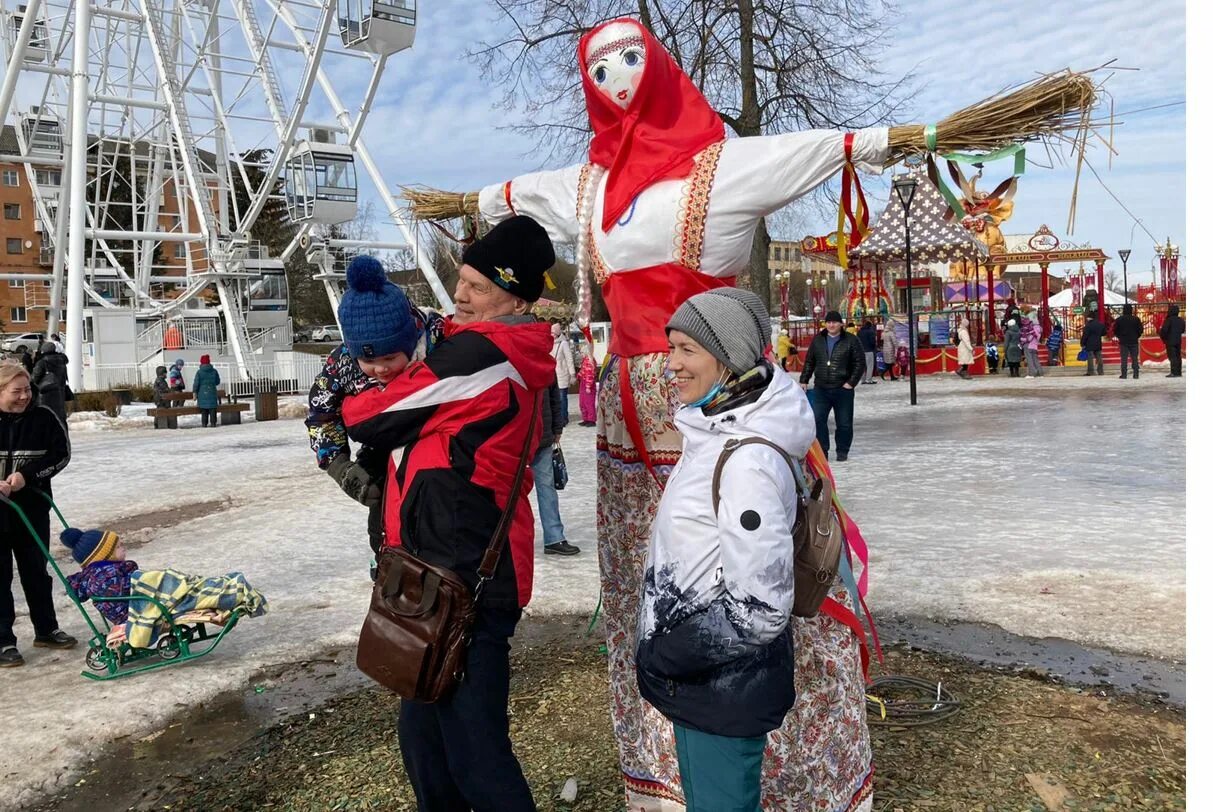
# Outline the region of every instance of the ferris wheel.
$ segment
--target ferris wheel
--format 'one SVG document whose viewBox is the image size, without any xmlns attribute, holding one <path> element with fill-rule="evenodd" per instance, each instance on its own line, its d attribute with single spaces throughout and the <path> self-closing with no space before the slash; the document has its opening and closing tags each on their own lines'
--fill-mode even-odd
<svg viewBox="0 0 1213 812">
<path fill-rule="evenodd" d="M 48 331 L 57 330 L 60 307 L 64 307 L 70 384 L 80 386 L 86 321 L 93 339 L 107 309 L 138 314 L 139 330 L 201 307 L 223 322 L 224 347 L 244 375 L 254 374 L 267 324 L 286 322 L 283 261 L 301 249 L 317 267 L 334 308 L 341 293 L 333 255 L 358 246 L 411 250 L 440 307 L 452 307 L 412 222 L 404 218 L 361 135 L 390 56 L 412 46 L 417 25 L 417 0 L 107 0 L 103 5 L 79 0 L 0 0 L 0 51 L 5 69 L 0 86 L 0 122 L 12 125 L 18 150 L 1 158 L 23 164 L 49 265 Z M 368 186 L 388 210 L 401 241 L 364 243 L 329 238 L 331 225 L 354 219 Z M 298 232 L 284 253 L 271 257 L 249 237 L 267 202 L 280 197 Z M 256 303 L 272 300 L 280 285 L 282 306 L 259 312 Z"/>
</svg>

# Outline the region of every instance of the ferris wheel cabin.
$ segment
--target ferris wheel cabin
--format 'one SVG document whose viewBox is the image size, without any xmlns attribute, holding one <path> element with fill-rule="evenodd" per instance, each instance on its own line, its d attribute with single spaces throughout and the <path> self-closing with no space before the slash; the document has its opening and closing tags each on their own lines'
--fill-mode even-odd
<svg viewBox="0 0 1213 812">
<path fill-rule="evenodd" d="M 340 0 L 338 24 L 344 46 L 350 49 L 385 55 L 409 49 L 414 43 L 416 31 L 416 0 Z"/>
<path fill-rule="evenodd" d="M 28 146 L 28 153 L 62 158 L 64 154 L 64 131 L 61 121 L 53 112 L 34 106 L 21 117 L 22 134 Z"/>
<path fill-rule="evenodd" d="M 313 140 L 296 142 L 286 165 L 284 191 L 288 215 L 294 223 L 308 222 L 334 224 L 351 221 L 358 214 L 357 181 L 353 149 L 347 145 L 327 142 L 328 133 L 313 131 Z"/>
<path fill-rule="evenodd" d="M 43 18 L 39 17 L 33 21 L 28 43 L 24 56 L 25 62 L 42 62 L 46 61 L 49 45 L 49 37 L 46 24 Z M 27 5 L 19 5 L 16 12 L 10 18 L 11 26 L 9 30 L 10 42 L 15 47 L 26 16 Z"/>
</svg>

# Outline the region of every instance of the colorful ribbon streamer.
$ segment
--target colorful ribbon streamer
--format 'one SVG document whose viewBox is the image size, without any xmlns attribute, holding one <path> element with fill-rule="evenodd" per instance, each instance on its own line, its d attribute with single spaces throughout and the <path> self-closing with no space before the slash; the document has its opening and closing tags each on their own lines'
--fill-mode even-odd
<svg viewBox="0 0 1213 812">
<path fill-rule="evenodd" d="M 844 138 L 844 153 L 843 182 L 837 224 L 836 250 L 840 266 L 845 270 L 848 266 L 847 250 L 856 246 L 869 234 L 869 214 L 864 194 L 852 158 L 854 139 L 854 133 L 847 133 Z M 845 226 L 848 220 L 851 226 L 850 235 L 846 233 Z M 855 206 L 852 210 L 852 186 L 854 188 Z"/>
</svg>

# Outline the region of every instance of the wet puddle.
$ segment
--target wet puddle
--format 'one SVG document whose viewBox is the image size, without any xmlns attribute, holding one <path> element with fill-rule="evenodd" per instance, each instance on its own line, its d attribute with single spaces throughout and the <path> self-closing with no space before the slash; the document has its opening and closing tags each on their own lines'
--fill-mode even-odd
<svg viewBox="0 0 1213 812">
<path fill-rule="evenodd" d="M 367 681 L 353 665 L 354 650 L 341 650 L 307 661 L 278 665 L 261 673 L 241 690 L 225 693 L 206 704 L 195 708 L 164 729 L 140 738 L 116 741 L 93 763 L 77 776 L 75 786 L 42 803 L 37 809 L 61 812 L 92 812 L 125 809 L 145 810 L 160 809 L 173 800 L 174 777 L 192 772 L 192 767 L 227 754 L 272 725 L 319 706 L 329 699 L 367 687 Z"/>
<path fill-rule="evenodd" d="M 1099 691 L 1134 694 L 1180 708 L 1186 705 L 1186 664 L 1084 646 L 1061 638 L 1031 638 L 1018 636 L 993 625 L 973 623 L 939 621 L 916 617 L 884 616 L 877 618 L 877 628 L 884 644 L 904 643 L 916 649 L 957 656 L 980 665 L 1024 674 L 1036 678 Z"/>
</svg>

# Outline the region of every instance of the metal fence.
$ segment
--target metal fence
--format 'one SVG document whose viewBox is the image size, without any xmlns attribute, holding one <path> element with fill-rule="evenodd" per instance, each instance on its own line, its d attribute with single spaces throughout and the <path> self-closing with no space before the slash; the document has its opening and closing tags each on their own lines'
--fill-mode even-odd
<svg viewBox="0 0 1213 812">
<path fill-rule="evenodd" d="M 235 363 L 217 362 L 213 364 L 221 379 L 221 386 L 230 397 L 250 397 L 259 392 L 275 391 L 281 394 L 293 394 L 306 393 L 324 364 L 324 357 L 292 352 L 290 359 L 258 361 L 251 364 L 247 378 L 240 373 Z M 94 365 L 85 368 L 85 384 L 90 391 L 137 386 L 151 386 L 155 379 L 155 363 L 135 364 Z M 185 370 L 186 386 L 190 387 L 197 365 L 187 364 Z"/>
<path fill-rule="evenodd" d="M 1171 306 L 1177 304 L 1180 308 L 1180 315 L 1185 316 L 1186 304 L 1182 302 L 1149 302 L 1138 305 L 1133 305 L 1134 313 L 1141 319 L 1144 331 L 1143 337 L 1157 336 Z M 1066 339 L 1077 339 L 1081 337 L 1086 320 L 1085 310 L 1066 308 L 1065 309 L 1053 308 L 1053 315 L 1061 321 Z M 1110 335 L 1113 321 L 1121 315 L 1122 307 L 1118 305 L 1106 305 L 1104 321 Z"/>
</svg>

